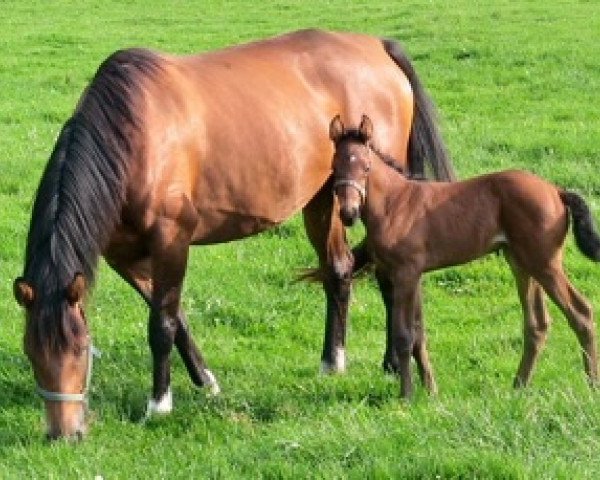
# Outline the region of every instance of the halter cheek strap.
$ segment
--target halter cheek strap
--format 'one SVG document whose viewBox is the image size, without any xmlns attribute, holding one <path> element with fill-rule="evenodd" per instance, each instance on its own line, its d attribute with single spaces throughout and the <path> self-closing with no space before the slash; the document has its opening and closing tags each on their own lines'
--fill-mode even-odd
<svg viewBox="0 0 600 480">
<path fill-rule="evenodd" d="M 88 347 L 88 352 L 86 376 L 86 380 L 84 388 L 81 393 L 67 393 L 47 391 L 38 385 L 36 389 L 37 393 L 45 400 L 59 402 L 83 402 L 87 407 L 88 401 L 88 393 L 90 385 L 93 363 L 93 357 L 100 354 L 91 344 Z"/>
<path fill-rule="evenodd" d="M 334 191 L 340 186 L 348 186 L 352 187 L 357 190 L 361 198 L 361 202 L 364 203 L 366 198 L 366 189 L 356 181 L 351 179 L 339 179 L 334 182 L 333 187 Z"/>
</svg>

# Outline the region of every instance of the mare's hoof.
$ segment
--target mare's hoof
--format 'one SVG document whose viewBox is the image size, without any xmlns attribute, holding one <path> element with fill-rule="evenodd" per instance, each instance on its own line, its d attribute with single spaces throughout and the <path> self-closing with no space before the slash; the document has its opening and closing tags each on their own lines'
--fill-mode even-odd
<svg viewBox="0 0 600 480">
<path fill-rule="evenodd" d="M 206 369 L 204 372 L 205 377 L 204 382 L 204 386 L 208 388 L 210 394 L 215 396 L 221 393 L 221 391 L 217 381 L 214 375 L 210 370 Z"/>
<path fill-rule="evenodd" d="M 171 413 L 173 408 L 172 399 L 172 395 L 170 387 L 165 394 L 161 398 L 157 400 L 153 399 L 154 398 L 149 399 L 146 412 L 146 418 L 148 418 L 155 414 L 159 414 L 162 415 Z"/>
<path fill-rule="evenodd" d="M 335 374 L 344 373 L 346 369 L 346 354 L 344 348 L 337 348 L 335 352 L 333 361 L 322 360 L 320 370 L 321 374 Z"/>
</svg>

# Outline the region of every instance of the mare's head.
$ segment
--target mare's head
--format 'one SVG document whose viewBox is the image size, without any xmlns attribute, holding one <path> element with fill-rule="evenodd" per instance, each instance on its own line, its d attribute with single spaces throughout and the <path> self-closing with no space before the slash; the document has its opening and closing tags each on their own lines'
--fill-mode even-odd
<svg viewBox="0 0 600 480">
<path fill-rule="evenodd" d="M 334 180 L 334 190 L 340 205 L 340 216 L 345 226 L 352 226 L 360 216 L 361 209 L 366 199 L 366 187 L 368 174 L 371 167 L 373 151 L 371 144 L 373 129 L 372 123 L 368 116 L 364 115 L 358 128 L 345 128 L 338 114 L 331 121 L 329 131 L 330 138 L 334 144 L 335 150 L 333 162 Z"/>
<path fill-rule="evenodd" d="M 14 283 L 14 294 L 17 301 L 24 309 L 26 314 L 26 324 L 24 338 L 24 350 L 31 363 L 39 395 L 44 399 L 45 403 L 49 439 L 55 439 L 60 437 L 80 439 L 86 431 L 85 416 L 87 404 L 87 392 L 91 369 L 91 343 L 88 329 L 81 303 L 85 289 L 85 281 L 83 275 L 77 274 L 71 282 L 62 288 L 49 291 L 36 285 L 36 280 L 16 279 Z"/>
</svg>

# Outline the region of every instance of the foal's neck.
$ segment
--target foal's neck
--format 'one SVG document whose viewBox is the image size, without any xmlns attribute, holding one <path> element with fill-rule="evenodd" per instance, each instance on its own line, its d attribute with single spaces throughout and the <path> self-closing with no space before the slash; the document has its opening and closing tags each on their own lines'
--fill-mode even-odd
<svg viewBox="0 0 600 480">
<path fill-rule="evenodd" d="M 365 205 L 363 212 L 363 220 L 367 225 L 372 218 L 377 223 L 381 217 L 389 214 L 388 209 L 391 198 L 400 200 L 404 196 L 409 196 L 412 185 L 416 182 L 410 181 L 401 173 L 380 159 L 375 159 L 372 164 L 371 170 L 368 175 L 366 188 L 367 194 Z"/>
</svg>

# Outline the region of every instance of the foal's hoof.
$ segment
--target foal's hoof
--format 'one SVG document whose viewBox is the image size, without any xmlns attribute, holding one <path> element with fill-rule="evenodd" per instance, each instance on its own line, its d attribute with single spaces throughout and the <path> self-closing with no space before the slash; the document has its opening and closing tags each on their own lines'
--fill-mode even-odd
<svg viewBox="0 0 600 480">
<path fill-rule="evenodd" d="M 146 413 L 146 418 L 148 418 L 155 414 L 163 415 L 171 413 L 173 408 L 172 399 L 172 395 L 170 387 L 165 394 L 161 398 L 157 400 L 151 398 L 148 402 Z"/>
<path fill-rule="evenodd" d="M 436 397 L 438 394 L 438 388 L 436 383 L 434 382 L 431 383 L 427 385 L 426 383 L 425 387 L 430 397 Z"/>
<path fill-rule="evenodd" d="M 517 376 L 517 377 L 514 378 L 513 383 L 513 388 L 517 390 L 525 388 L 529 385 L 528 384 L 527 380 L 525 380 Z"/>
<path fill-rule="evenodd" d="M 399 367 L 396 363 L 389 360 L 384 360 L 382 364 L 382 367 L 385 373 L 391 374 L 393 375 L 397 375 L 399 371 Z"/>
<path fill-rule="evenodd" d="M 320 370 L 321 374 L 333 374 L 344 373 L 346 369 L 346 354 L 344 348 L 337 348 L 334 355 L 333 361 L 322 360 Z"/>
<path fill-rule="evenodd" d="M 595 391 L 600 390 L 600 380 L 599 382 L 598 378 L 588 378 L 588 384 L 591 389 Z"/>
</svg>

